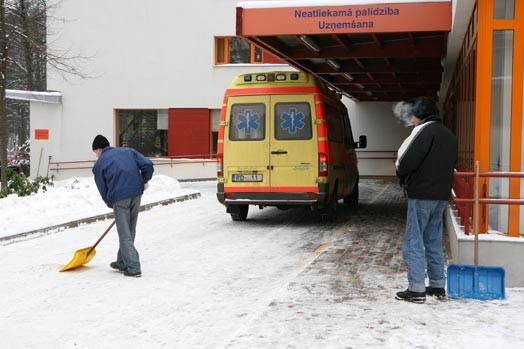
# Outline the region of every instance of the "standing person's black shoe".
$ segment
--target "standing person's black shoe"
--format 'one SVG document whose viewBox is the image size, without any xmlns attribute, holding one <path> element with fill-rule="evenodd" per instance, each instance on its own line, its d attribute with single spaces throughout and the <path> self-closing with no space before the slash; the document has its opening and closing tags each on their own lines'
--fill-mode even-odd
<svg viewBox="0 0 524 349">
<path fill-rule="evenodd" d="M 430 296 L 434 296 L 440 299 L 444 298 L 446 297 L 446 293 L 444 288 L 437 288 L 429 287 L 430 286 L 426 287 L 426 295 Z"/>
<path fill-rule="evenodd" d="M 394 297 L 398 300 L 402 300 L 415 303 L 424 303 L 426 299 L 426 293 L 424 292 L 413 292 L 408 289 L 404 290 L 406 291 L 401 291 L 396 293 L 396 297 Z"/>
<path fill-rule="evenodd" d="M 116 262 L 111 262 L 110 265 L 111 268 L 122 272 L 127 270 L 127 268 L 125 266 L 121 265 L 115 261 Z"/>
<path fill-rule="evenodd" d="M 141 271 L 135 272 L 131 272 L 126 269 L 123 274 L 125 275 L 123 276 L 136 277 L 141 277 Z"/>
</svg>

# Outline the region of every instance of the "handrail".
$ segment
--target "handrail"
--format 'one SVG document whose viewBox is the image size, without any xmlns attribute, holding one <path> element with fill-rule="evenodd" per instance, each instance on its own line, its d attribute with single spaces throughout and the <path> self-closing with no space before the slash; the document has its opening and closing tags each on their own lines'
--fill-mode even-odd
<svg viewBox="0 0 524 349">
<path fill-rule="evenodd" d="M 397 158 L 397 150 L 362 150 L 356 149 L 356 153 L 359 155 L 358 158 L 360 160 L 387 160 L 391 160 L 395 161 Z M 359 152 L 360 153 L 393 153 L 393 155 L 391 156 L 360 156 Z"/>
<path fill-rule="evenodd" d="M 466 178 L 471 178 L 475 177 L 475 172 L 470 172 L 458 171 L 454 173 L 453 188 L 454 193 L 452 200 L 455 204 L 464 229 L 465 234 L 469 235 L 471 233 L 471 229 L 473 214 L 472 209 L 475 201 L 473 197 L 473 182 L 466 182 Z M 479 204 L 486 205 L 524 205 L 524 199 L 522 198 L 517 199 L 503 198 L 493 198 L 487 197 L 478 199 Z M 481 172 L 478 177 L 487 178 L 524 178 L 524 172 Z"/>
<path fill-rule="evenodd" d="M 155 157 L 149 157 L 153 162 L 155 166 L 174 165 L 192 164 L 197 163 L 202 163 L 216 160 L 208 156 L 213 154 L 208 154 L 202 158 L 199 158 L 203 155 L 193 155 L 198 158 L 189 158 L 189 156 Z M 72 170 L 80 170 L 91 169 L 96 161 L 97 160 L 79 160 L 77 161 L 61 161 L 49 162 L 49 171 L 54 171 L 56 172 Z M 67 166 L 70 165 L 80 165 L 90 163 L 90 166 Z M 52 164 L 55 167 L 51 167 Z"/>
</svg>

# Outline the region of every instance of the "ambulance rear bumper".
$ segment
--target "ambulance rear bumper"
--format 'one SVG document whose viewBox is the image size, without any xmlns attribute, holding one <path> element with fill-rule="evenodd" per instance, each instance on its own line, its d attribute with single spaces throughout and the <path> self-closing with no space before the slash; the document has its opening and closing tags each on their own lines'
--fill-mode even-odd
<svg viewBox="0 0 524 349">
<path fill-rule="evenodd" d="M 225 205 L 254 205 L 269 206 L 292 205 L 305 205 L 309 206 L 316 205 L 322 205 L 326 203 L 328 197 L 326 184 L 319 184 L 319 191 L 314 193 L 294 192 L 285 192 L 287 193 L 278 192 L 274 193 L 270 192 L 261 193 L 257 192 L 224 192 L 223 184 L 218 183 L 217 198 L 219 202 Z"/>
</svg>

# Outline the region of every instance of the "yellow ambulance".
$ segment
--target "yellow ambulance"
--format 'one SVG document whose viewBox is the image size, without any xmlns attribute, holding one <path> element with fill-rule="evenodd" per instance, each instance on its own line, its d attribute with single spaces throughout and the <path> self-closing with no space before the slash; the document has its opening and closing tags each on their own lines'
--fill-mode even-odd
<svg viewBox="0 0 524 349">
<path fill-rule="evenodd" d="M 358 202 L 358 186 L 359 178 L 355 148 L 366 148 L 366 136 L 360 136 L 358 142 L 354 142 L 347 110 L 340 100 L 340 96 L 330 90 L 319 80 L 310 74 L 298 72 L 264 72 L 238 75 L 225 93 L 220 118 L 217 151 L 217 197 L 234 221 L 245 221 L 247 216 L 249 205 L 255 205 L 260 207 L 273 206 L 283 209 L 298 205 L 320 210 L 323 219 L 335 220 L 338 200 L 343 199 L 346 204 L 356 206 Z"/>
</svg>

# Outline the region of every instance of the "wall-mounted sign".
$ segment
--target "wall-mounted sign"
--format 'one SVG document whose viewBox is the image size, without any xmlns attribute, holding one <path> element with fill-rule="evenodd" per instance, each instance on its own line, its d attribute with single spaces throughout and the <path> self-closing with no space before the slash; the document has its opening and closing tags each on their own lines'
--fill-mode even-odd
<svg viewBox="0 0 524 349">
<path fill-rule="evenodd" d="M 237 34 L 247 36 L 281 35 L 320 34 L 353 33 L 406 32 L 429 31 L 450 31 L 452 13 L 451 2 L 395 3 L 393 2 L 389 4 L 378 4 L 335 6 L 287 7 L 264 7 L 263 1 L 256 7 L 237 8 Z"/>
<path fill-rule="evenodd" d="M 48 140 L 49 138 L 49 129 L 35 129 L 35 140 Z"/>
</svg>

